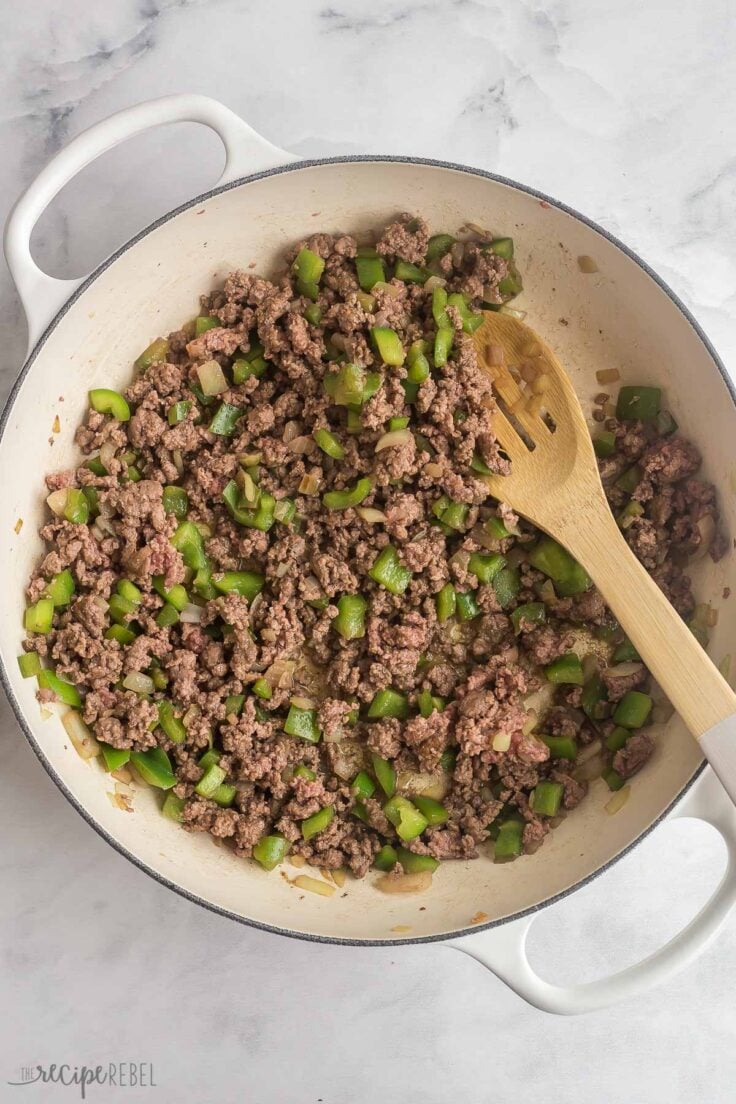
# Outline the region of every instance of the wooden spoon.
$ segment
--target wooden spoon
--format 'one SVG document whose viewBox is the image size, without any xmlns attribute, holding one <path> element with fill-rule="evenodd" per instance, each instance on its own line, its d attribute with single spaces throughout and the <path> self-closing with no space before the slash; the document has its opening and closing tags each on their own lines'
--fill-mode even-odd
<svg viewBox="0 0 736 1104">
<path fill-rule="evenodd" d="M 736 695 L 626 542 L 605 497 L 592 444 L 591 435 L 572 384 L 553 352 L 534 331 L 510 315 L 487 311 L 484 323 L 474 334 L 481 365 L 493 376 L 495 392 L 502 408 L 492 416 L 493 431 L 512 464 L 511 474 L 485 476 L 491 495 L 508 504 L 562 544 L 587 571 L 612 612 L 700 746 L 731 797 L 736 803 Z M 522 390 L 506 366 L 531 362 L 547 380 Z M 546 410 L 555 422 L 552 431 L 541 414 Z M 500 358 L 501 348 L 505 356 L 502 366 L 489 363 Z M 533 389 L 543 393 L 533 401 Z"/>
</svg>

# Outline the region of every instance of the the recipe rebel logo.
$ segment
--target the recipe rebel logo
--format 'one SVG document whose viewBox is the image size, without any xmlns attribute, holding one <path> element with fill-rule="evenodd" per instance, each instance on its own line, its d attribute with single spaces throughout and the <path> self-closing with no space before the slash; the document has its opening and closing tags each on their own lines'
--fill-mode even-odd
<svg viewBox="0 0 736 1104">
<path fill-rule="evenodd" d="M 34 1064 L 21 1066 L 17 1079 L 7 1081 L 8 1086 L 21 1087 L 35 1084 L 54 1085 L 61 1087 L 77 1087 L 81 1100 L 86 1100 L 88 1088 L 95 1086 L 105 1086 L 109 1088 L 157 1088 L 153 1063 L 125 1061 L 100 1064 L 94 1066 L 53 1063 L 49 1065 Z"/>
</svg>

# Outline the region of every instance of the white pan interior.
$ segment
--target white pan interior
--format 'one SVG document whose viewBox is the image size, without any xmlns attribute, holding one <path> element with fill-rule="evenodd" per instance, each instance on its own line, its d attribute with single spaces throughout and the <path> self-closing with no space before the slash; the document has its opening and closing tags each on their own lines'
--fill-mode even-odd
<svg viewBox="0 0 736 1104">
<path fill-rule="evenodd" d="M 678 307 L 652 277 L 616 245 L 577 218 L 523 191 L 469 172 L 424 163 L 361 161 L 300 167 L 248 182 L 199 202 L 145 234 L 97 275 L 60 319 L 35 355 L 8 412 L 0 449 L 3 491 L 0 501 L 1 565 L 6 603 L 0 630 L 0 649 L 11 694 L 43 758 L 90 820 L 148 870 L 206 903 L 264 925 L 336 939 L 381 940 L 432 937 L 507 917 L 546 901 L 594 873 L 638 838 L 667 808 L 699 768 L 698 750 L 676 717 L 660 732 L 657 754 L 634 781 L 629 803 L 613 818 L 602 809 L 610 795 L 604 783 L 594 782 L 588 799 L 551 836 L 540 851 L 510 865 L 496 866 L 488 859 L 442 865 L 430 893 L 397 898 L 376 892 L 370 881 L 349 881 L 330 900 L 294 889 L 285 876 L 300 872 L 287 866 L 270 874 L 216 846 L 209 837 L 189 835 L 160 816 L 158 797 L 152 791 L 136 790 L 132 814 L 113 807 L 108 796 L 114 785 L 95 761 L 83 762 L 72 748 L 57 716 L 42 722 L 33 680 L 21 680 L 15 660 L 21 649 L 25 581 L 42 548 L 36 533 L 45 513 L 43 473 L 77 463 L 73 431 L 84 415 L 89 386 L 123 387 L 131 377 L 133 359 L 152 338 L 173 329 L 197 312 L 199 294 L 217 285 L 231 268 L 255 265 L 264 273 L 278 264 L 282 247 L 317 230 L 367 231 L 403 209 L 424 214 L 434 229 L 455 230 L 468 220 L 513 236 L 526 290 L 520 304 L 566 365 L 587 408 L 599 389 L 594 372 L 616 366 L 624 381 L 660 384 L 684 433 L 699 444 L 705 456 L 705 473 L 718 487 L 726 528 L 735 534 L 733 442 L 736 438 L 736 406 L 710 352 Z M 698 564 L 696 592 L 722 611 L 710 645 L 715 660 L 736 651 L 736 623 L 729 615 L 724 586 L 736 591 L 734 556 Z M 593 256 L 600 272 L 583 275 L 576 262 L 579 255 Z"/>
</svg>

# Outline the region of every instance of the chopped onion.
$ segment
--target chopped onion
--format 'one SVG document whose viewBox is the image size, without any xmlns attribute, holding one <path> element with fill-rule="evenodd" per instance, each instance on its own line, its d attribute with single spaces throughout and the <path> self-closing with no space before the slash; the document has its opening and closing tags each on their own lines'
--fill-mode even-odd
<svg viewBox="0 0 736 1104">
<path fill-rule="evenodd" d="M 99 527 L 103 534 L 115 537 L 117 533 L 114 525 L 110 518 L 100 515 L 96 520 L 95 524 Z"/>
<path fill-rule="evenodd" d="M 432 884 L 432 873 L 426 870 L 411 874 L 398 874 L 390 873 L 378 878 L 375 884 L 377 889 L 387 893 L 411 893 L 422 892 L 430 888 Z"/>
<path fill-rule="evenodd" d="M 46 503 L 54 514 L 58 517 L 63 517 L 67 502 L 68 492 L 68 488 L 63 488 L 52 492 L 47 496 Z"/>
<path fill-rule="evenodd" d="M 586 274 L 591 274 L 599 272 L 599 268 L 595 260 L 590 255 L 580 255 L 577 259 L 577 263 L 580 271 Z"/>
<path fill-rule="evenodd" d="M 332 766 L 334 773 L 343 780 L 352 780 L 359 771 L 365 767 L 363 745 L 358 743 L 355 739 L 349 737 L 339 741 L 327 739 L 323 733 L 323 740 L 339 744 Z"/>
<path fill-rule="evenodd" d="M 123 687 L 137 694 L 148 695 L 153 693 L 155 689 L 155 685 L 152 679 L 148 676 L 139 672 L 131 672 L 123 679 Z"/>
<path fill-rule="evenodd" d="M 309 455 L 313 453 L 317 447 L 316 443 L 311 436 L 301 435 L 293 438 L 288 442 L 289 451 L 296 455 Z"/>
<path fill-rule="evenodd" d="M 598 661 L 596 655 L 591 652 L 584 656 L 582 662 L 582 667 L 583 677 L 586 682 L 598 671 Z"/>
<path fill-rule="evenodd" d="M 172 451 L 172 462 L 176 469 L 179 476 L 183 476 L 185 469 L 181 450 L 176 449 Z"/>
<path fill-rule="evenodd" d="M 108 602 L 100 595 L 93 595 L 92 598 L 93 603 L 104 612 L 108 611 L 109 606 Z"/>
<path fill-rule="evenodd" d="M 601 754 L 597 755 L 578 765 L 574 771 L 573 776 L 577 782 L 592 781 L 601 776 L 603 769 L 603 760 Z"/>
<path fill-rule="evenodd" d="M 193 624 L 197 624 L 201 622 L 203 614 L 203 607 L 197 605 L 193 603 L 187 603 L 180 613 L 180 620 L 184 623 Z"/>
<path fill-rule="evenodd" d="M 375 446 L 375 452 L 377 453 L 389 448 L 396 447 L 408 443 L 413 440 L 412 432 L 407 428 L 388 432 L 380 437 Z"/>
<path fill-rule="evenodd" d="M 306 860 L 304 856 L 297 854 L 289 857 L 289 861 L 290 865 L 300 868 L 306 865 Z"/>
<path fill-rule="evenodd" d="M 116 444 L 110 440 L 106 440 L 101 446 L 99 454 L 99 460 L 109 473 L 113 462 L 115 458 L 116 450 Z"/>
<path fill-rule="evenodd" d="M 346 871 L 342 868 L 337 868 L 331 872 L 332 879 L 339 888 L 343 887 L 346 881 Z"/>
<path fill-rule="evenodd" d="M 538 722 L 538 717 L 536 712 L 533 708 L 527 711 L 527 719 L 522 728 L 522 734 L 525 736 L 529 736 L 537 726 Z"/>
<path fill-rule="evenodd" d="M 187 710 L 182 717 L 182 722 L 187 729 L 197 718 L 201 716 L 202 711 L 200 706 L 196 704 L 192 704 Z"/>
<path fill-rule="evenodd" d="M 403 292 L 403 287 L 398 287 L 394 285 L 383 282 L 379 282 L 378 288 L 387 296 L 393 298 L 398 298 L 402 296 Z M 375 285 L 373 291 L 375 292 L 376 288 Z"/>
<path fill-rule="evenodd" d="M 290 564 L 286 561 L 282 561 L 284 562 L 279 563 L 276 569 L 275 574 L 276 578 L 282 578 L 288 573 L 290 569 Z"/>
<path fill-rule="evenodd" d="M 216 396 L 226 391 L 229 386 L 228 382 L 218 362 L 214 360 L 209 360 L 197 366 L 196 372 L 198 377 L 203 394 L 209 397 Z"/>
<path fill-rule="evenodd" d="M 442 800 L 448 792 L 449 784 L 448 776 L 443 772 L 434 773 L 415 771 L 399 771 L 396 780 L 396 789 L 398 793 L 409 796 L 418 795 L 430 797 L 436 800 Z"/>
<path fill-rule="evenodd" d="M 423 467 L 423 473 L 432 479 L 437 479 L 441 477 L 444 470 L 441 464 L 431 461 Z"/>
<path fill-rule="evenodd" d="M 75 749 L 82 759 L 87 760 L 99 755 L 100 750 L 99 745 L 79 713 L 70 709 L 62 717 L 62 723 Z"/>
<path fill-rule="evenodd" d="M 292 884 L 296 887 L 315 894 L 330 897 L 334 894 L 336 887 L 328 883 L 319 881 L 311 877 L 304 875 L 300 875 L 293 879 Z"/>
<path fill-rule="evenodd" d="M 297 708 L 304 710 L 311 710 L 315 708 L 315 702 L 310 698 L 298 696 L 291 697 L 291 704 Z"/>
<path fill-rule="evenodd" d="M 596 375 L 597 383 L 604 384 L 611 382 L 617 382 L 620 378 L 620 372 L 616 368 L 612 369 L 597 370 Z"/>
<path fill-rule="evenodd" d="M 369 507 L 357 507 L 356 510 L 361 519 L 370 524 L 378 524 L 386 521 L 386 516 L 383 512 L 375 508 Z"/>
<path fill-rule="evenodd" d="M 133 777 L 127 767 L 121 767 L 111 772 L 111 776 L 120 782 L 129 785 L 133 782 Z"/>
<path fill-rule="evenodd" d="M 602 742 L 600 738 L 596 738 L 581 748 L 577 758 L 577 765 L 583 764 L 592 758 L 598 755 L 602 750 Z"/>
<path fill-rule="evenodd" d="M 499 752 L 506 752 L 509 750 L 511 743 L 511 733 L 499 732 L 494 736 L 492 744 L 493 750 Z"/>
<path fill-rule="evenodd" d="M 516 309 L 504 304 L 499 309 L 499 313 L 501 313 L 515 318 L 522 321 L 526 316 L 527 312 L 525 311 Z"/>
<path fill-rule="evenodd" d="M 268 667 L 263 676 L 266 681 L 273 689 L 277 688 L 286 689 L 290 688 L 293 684 L 296 667 L 296 661 L 279 657 Z"/>
<path fill-rule="evenodd" d="M 716 525 L 714 517 L 710 514 L 706 514 L 695 523 L 700 535 L 700 541 L 697 548 L 691 557 L 691 561 L 696 561 L 704 557 L 711 547 L 716 531 Z"/>
<path fill-rule="evenodd" d="M 465 244 L 459 241 L 455 241 L 450 249 L 453 264 L 456 269 L 460 267 L 464 258 L 465 250 Z"/>
<path fill-rule="evenodd" d="M 639 674 L 645 669 L 641 662 L 630 661 L 620 663 L 615 666 L 606 668 L 604 672 L 605 676 L 611 678 L 627 678 L 630 676 Z"/>
<path fill-rule="evenodd" d="M 241 465 L 246 468 L 260 463 L 262 458 L 262 452 L 254 452 L 252 453 L 244 454 L 238 457 L 238 460 Z"/>
<path fill-rule="evenodd" d="M 298 493 L 306 495 L 315 495 L 318 493 L 320 482 L 317 475 L 314 471 L 305 474 L 302 478 L 298 488 Z"/>
<path fill-rule="evenodd" d="M 610 815 L 614 815 L 623 808 L 629 799 L 631 791 L 630 785 L 626 785 L 619 790 L 616 791 L 604 806 L 605 811 Z"/>
<path fill-rule="evenodd" d="M 240 483 L 244 500 L 251 507 L 256 505 L 260 497 L 260 490 L 249 473 L 242 471 L 240 474 Z"/>
<path fill-rule="evenodd" d="M 432 274 L 425 282 L 423 286 L 426 291 L 432 291 L 438 287 L 445 287 L 447 283 L 447 280 L 441 277 Z"/>
</svg>

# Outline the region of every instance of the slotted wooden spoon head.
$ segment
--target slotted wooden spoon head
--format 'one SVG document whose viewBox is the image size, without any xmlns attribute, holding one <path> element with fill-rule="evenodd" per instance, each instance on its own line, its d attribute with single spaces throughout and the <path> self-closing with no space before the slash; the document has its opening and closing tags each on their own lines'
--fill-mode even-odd
<svg viewBox="0 0 736 1104">
<path fill-rule="evenodd" d="M 585 514 L 586 504 L 607 508 L 589 430 L 581 407 L 568 376 L 552 351 L 534 331 L 512 316 L 495 312 L 486 312 L 484 324 L 474 334 L 481 367 L 491 375 L 499 410 L 491 415 L 492 428 L 501 446 L 511 461 L 511 474 L 485 476 L 491 494 L 551 533 L 560 533 L 574 516 Z"/>
</svg>

